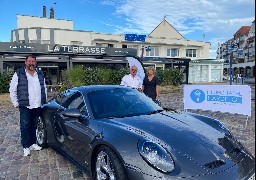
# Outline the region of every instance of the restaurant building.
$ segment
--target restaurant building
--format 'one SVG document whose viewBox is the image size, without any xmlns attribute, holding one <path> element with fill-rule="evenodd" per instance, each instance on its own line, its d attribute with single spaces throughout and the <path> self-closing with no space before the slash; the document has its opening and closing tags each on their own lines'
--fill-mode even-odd
<svg viewBox="0 0 256 180">
<path fill-rule="evenodd" d="M 60 79 L 59 73 L 63 69 L 72 67 L 77 64 L 82 64 L 86 66 L 94 66 L 100 63 L 107 64 L 116 68 L 127 65 L 126 56 L 132 56 L 140 59 L 144 66 L 153 66 L 157 69 L 176 68 L 180 69 L 184 74 L 184 83 L 188 83 L 189 75 L 189 61 L 194 60 L 207 59 L 209 56 L 210 43 L 208 42 L 193 40 L 189 40 L 184 37 L 170 24 L 164 18 L 161 22 L 152 32 L 147 35 L 125 34 L 107 34 L 90 31 L 80 30 L 73 30 L 73 20 L 55 19 L 53 7 L 50 10 L 50 18 L 46 17 L 46 8 L 44 5 L 42 17 L 38 17 L 25 15 L 17 15 L 17 29 L 11 30 L 11 42 L 0 43 L 0 69 L 16 68 L 22 64 L 27 53 L 32 53 L 38 56 L 38 65 L 51 76 L 53 76 L 54 82 L 58 83 Z"/>
</svg>

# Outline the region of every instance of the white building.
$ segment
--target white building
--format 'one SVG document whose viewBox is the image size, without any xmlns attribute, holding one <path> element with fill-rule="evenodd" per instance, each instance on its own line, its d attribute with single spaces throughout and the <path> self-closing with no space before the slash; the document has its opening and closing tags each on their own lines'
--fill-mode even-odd
<svg viewBox="0 0 256 180">
<path fill-rule="evenodd" d="M 126 48 L 136 48 L 139 56 L 141 55 L 142 42 L 138 41 L 127 41 L 124 34 L 106 34 L 89 31 L 73 30 L 73 21 L 69 20 L 64 20 L 52 18 L 28 16 L 24 15 L 17 15 L 17 29 L 12 30 L 11 42 L 51 44 L 71 45 L 86 46 L 99 46 L 103 47 Z M 150 46 L 152 49 L 144 54 L 145 57 L 154 57 L 177 58 L 182 58 L 205 59 L 209 57 L 210 42 L 206 42 L 190 40 L 185 39 L 180 33 L 165 20 L 163 20 L 146 38 L 145 42 L 143 44 L 144 47 Z"/>
<path fill-rule="evenodd" d="M 149 35 L 145 37 L 144 41 L 130 40 L 127 39 L 125 34 L 109 34 L 80 30 L 74 30 L 73 21 L 71 20 L 55 19 L 53 9 L 51 9 L 50 18 L 47 19 L 44 6 L 43 13 L 43 17 L 39 17 L 23 15 L 17 15 L 17 29 L 12 30 L 11 35 L 11 42 L 15 43 L 36 44 L 43 44 L 56 47 L 63 45 L 68 46 L 74 46 L 73 51 L 75 50 L 80 54 L 79 50 L 83 50 L 84 48 L 89 46 L 93 47 L 122 48 L 122 49 L 131 48 L 137 51 L 137 57 L 140 57 L 145 66 L 152 65 L 157 69 L 158 68 L 164 69 L 167 68 L 179 68 L 184 72 L 185 82 L 188 83 L 189 63 L 192 60 L 204 60 L 205 63 L 209 57 L 210 42 L 191 40 L 185 38 L 170 24 L 164 19 Z M 87 58 L 80 57 L 75 59 L 81 62 Z M 74 57 L 68 57 L 69 61 L 74 60 Z M 48 62 L 52 62 L 50 58 L 47 58 Z M 209 71 L 212 68 L 206 68 L 205 70 Z M 47 68 L 46 63 L 43 68 Z M 211 73 L 206 71 L 206 75 Z M 207 80 L 211 81 L 210 76 Z M 48 63 L 50 68 L 52 64 Z M 194 62 L 191 67 L 195 66 Z M 197 78 L 196 82 L 200 82 Z M 146 50 L 151 49 L 150 52 Z M 65 61 L 68 61 L 66 57 Z M 56 62 L 57 60 L 52 60 Z"/>
<path fill-rule="evenodd" d="M 199 83 L 204 82 L 202 83 L 213 82 L 221 82 L 223 79 L 223 67 L 224 59 L 202 59 L 198 60 L 194 60 L 189 63 L 189 83 Z"/>
</svg>

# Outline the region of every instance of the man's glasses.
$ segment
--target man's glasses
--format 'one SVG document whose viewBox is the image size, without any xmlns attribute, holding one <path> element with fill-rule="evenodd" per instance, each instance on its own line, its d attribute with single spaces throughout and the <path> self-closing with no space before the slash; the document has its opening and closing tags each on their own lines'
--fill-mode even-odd
<svg viewBox="0 0 256 180">
<path fill-rule="evenodd" d="M 130 69 L 134 72 L 137 72 L 137 70 L 135 69 Z"/>
</svg>

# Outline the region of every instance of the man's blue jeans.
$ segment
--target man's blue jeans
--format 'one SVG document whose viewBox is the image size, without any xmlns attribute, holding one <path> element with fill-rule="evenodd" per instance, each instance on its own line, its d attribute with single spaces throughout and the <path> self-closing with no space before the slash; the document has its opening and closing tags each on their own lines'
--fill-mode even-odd
<svg viewBox="0 0 256 180">
<path fill-rule="evenodd" d="M 29 109 L 26 107 L 19 107 L 20 115 L 20 123 L 21 139 L 21 143 L 24 149 L 25 148 L 29 148 L 31 145 L 36 143 L 36 132 L 37 124 L 41 109 L 39 106 L 39 108 Z"/>
</svg>

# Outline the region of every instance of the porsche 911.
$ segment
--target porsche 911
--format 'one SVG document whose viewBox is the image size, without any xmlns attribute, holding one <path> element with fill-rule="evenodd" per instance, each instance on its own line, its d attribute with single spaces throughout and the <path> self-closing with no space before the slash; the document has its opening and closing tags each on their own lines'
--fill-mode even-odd
<svg viewBox="0 0 256 180">
<path fill-rule="evenodd" d="M 255 179 L 255 159 L 230 132 L 223 123 L 213 118 L 189 112 L 171 110 L 161 107 L 143 93 L 131 88 L 115 85 L 96 85 L 94 86 L 85 86 L 72 88 L 60 93 L 43 106 L 37 129 L 37 144 L 45 148 L 51 147 L 67 159 L 94 179 L 101 180 L 139 180 L 180 179 L 184 178 L 189 179 L 225 180 L 246 179 Z"/>
</svg>

